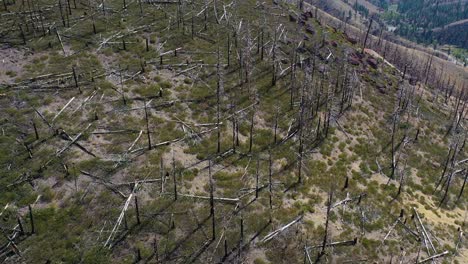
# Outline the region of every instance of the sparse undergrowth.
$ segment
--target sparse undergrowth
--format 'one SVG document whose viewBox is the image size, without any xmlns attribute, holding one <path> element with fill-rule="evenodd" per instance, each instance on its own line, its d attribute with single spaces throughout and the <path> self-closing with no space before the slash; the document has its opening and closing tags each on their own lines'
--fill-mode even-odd
<svg viewBox="0 0 468 264">
<path fill-rule="evenodd" d="M 383 262 L 400 255 L 403 247 L 406 259 L 425 258 L 448 249 L 447 262 L 467 244 L 458 238 L 457 228 L 464 229 L 467 192 L 461 192 L 465 170 L 459 164 L 466 158 L 464 121 L 449 130 L 454 115 L 466 113 L 458 107 L 455 93 L 447 102 L 422 85 L 412 85 L 395 70 L 376 58 L 377 68 L 370 62 L 371 54 L 362 54 L 341 31 L 324 25 L 312 10 L 301 14 L 296 5 L 286 3 L 232 2 L 219 1 L 207 9 L 204 2 L 171 2 L 160 4 L 133 1 L 123 8 L 122 1 L 105 1 L 106 5 L 78 0 L 60 7 L 67 15 L 64 22 L 54 2 L 43 0 L 36 3 L 48 23 L 55 21 L 48 33 L 25 28 L 23 34 L 8 34 L 8 41 L 33 53 L 21 73 L 6 72 L 16 82 L 0 84 L 0 188 L 1 224 L 5 229 L 0 258 L 8 262 L 123 263 L 145 262 L 182 263 L 196 262 L 301 263 L 309 255 L 318 262 L 366 259 Z M 434 242 L 434 247 L 420 250 L 423 224 Z M 268 241 L 268 234 L 296 219 L 301 220 Z M 25 8 L 18 2 L 7 7 L 14 14 Z M 345 246 L 323 247 L 324 239 L 326 244 L 345 241 Z M 402 223 L 383 241 L 398 218 Z M 357 57 L 357 65 L 350 62 L 349 57 Z"/>
</svg>

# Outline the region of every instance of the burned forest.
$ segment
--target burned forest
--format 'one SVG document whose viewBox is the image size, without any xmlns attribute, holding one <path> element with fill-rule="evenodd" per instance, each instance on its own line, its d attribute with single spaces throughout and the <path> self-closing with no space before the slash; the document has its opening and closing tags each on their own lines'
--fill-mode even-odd
<svg viewBox="0 0 468 264">
<path fill-rule="evenodd" d="M 420 50 L 407 48 L 394 42 L 371 15 L 361 29 L 329 14 L 309 1 L 195 0 L 1 0 L 0 11 L 0 263 L 414 263 L 468 263 L 467 237 L 468 155 L 467 147 L 468 73 L 458 65 L 446 66 L 434 51 L 423 56 Z"/>
</svg>

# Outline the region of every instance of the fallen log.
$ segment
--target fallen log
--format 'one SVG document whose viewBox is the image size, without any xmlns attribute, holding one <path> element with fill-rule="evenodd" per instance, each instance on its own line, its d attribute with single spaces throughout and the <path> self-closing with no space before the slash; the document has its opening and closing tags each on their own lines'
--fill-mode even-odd
<svg viewBox="0 0 468 264">
<path fill-rule="evenodd" d="M 232 203 L 237 203 L 241 200 L 238 198 L 231 198 L 217 197 L 213 197 L 213 199 L 214 201 Z M 182 194 L 178 193 L 178 196 L 186 197 L 190 198 L 201 199 L 209 200 L 211 199 L 210 196 L 202 196 L 196 195 Z M 171 194 L 172 196 L 172 193 Z"/>
<path fill-rule="evenodd" d="M 88 150 L 76 141 L 71 144 L 77 145 L 76 146 L 86 153 L 94 157 L 98 157 L 95 154 Z M 73 140 L 63 129 L 61 133 L 62 137 L 64 140 L 73 141 Z"/>
<path fill-rule="evenodd" d="M 35 108 L 34 109 L 35 111 L 44 122 L 46 123 L 49 128 L 52 128 L 52 126 L 40 112 Z"/>
<path fill-rule="evenodd" d="M 162 180 L 159 178 L 157 179 L 151 179 L 141 180 L 137 180 L 129 182 L 115 183 L 114 184 L 114 185 L 119 186 L 126 186 L 124 185 L 132 186 L 138 183 L 149 183 L 158 182 Z"/>
<path fill-rule="evenodd" d="M 270 233 L 264 237 L 261 241 L 263 243 L 265 243 L 269 241 L 293 225 L 297 223 L 302 220 L 303 216 L 303 214 L 302 214 L 289 223 L 278 229 Z"/>
<path fill-rule="evenodd" d="M 119 134 L 128 133 L 130 134 L 139 133 L 139 130 L 135 130 L 126 129 L 124 130 L 105 131 L 97 131 L 91 132 L 91 134 L 96 135 L 114 134 Z"/>
<path fill-rule="evenodd" d="M 413 207 L 413 209 L 416 215 L 418 221 L 422 229 L 422 233 L 425 238 L 426 239 L 428 240 L 430 247 L 433 251 L 435 253 L 436 251 L 431 239 L 430 239 L 429 235 L 426 230 L 425 226 L 424 226 L 418 213 L 416 209 L 416 208 Z"/>
<path fill-rule="evenodd" d="M 140 132 L 136 139 L 135 139 L 131 145 L 127 150 L 126 153 L 130 152 L 138 141 L 142 135 L 143 134 L 143 130 L 140 130 Z"/>
<path fill-rule="evenodd" d="M 408 227 L 408 226 L 399 219 L 396 221 L 398 221 L 400 225 L 402 225 L 405 230 L 409 233 L 416 238 L 417 241 L 420 241 L 421 239 L 419 235 Z"/>
<path fill-rule="evenodd" d="M 425 263 L 430 261 L 444 256 L 448 254 L 450 252 L 448 251 L 444 251 L 444 252 L 434 255 L 420 261 L 417 262 L 420 263 Z"/>
<path fill-rule="evenodd" d="M 366 193 L 360 194 L 359 196 L 351 198 L 349 195 L 349 193 L 347 193 L 347 195 L 345 199 L 334 204 L 331 208 L 334 208 L 340 205 L 345 205 L 350 202 L 361 199 L 361 198 L 366 196 Z"/>
<path fill-rule="evenodd" d="M 138 186 L 138 182 L 134 187 L 131 194 L 128 197 L 125 203 L 117 220 L 109 236 L 104 244 L 104 247 L 106 247 L 113 238 L 117 230 L 125 216 L 125 213 L 127 210 L 131 200 L 135 194 Z M 111 243 L 110 246 L 112 245 Z"/>
<path fill-rule="evenodd" d="M 324 246 L 327 247 L 346 246 L 352 246 L 356 245 L 357 241 L 357 238 L 352 239 L 354 240 L 343 241 L 328 243 Z M 318 245 L 306 247 L 308 249 L 319 248 L 323 247 L 322 243 L 321 245 Z"/>
<path fill-rule="evenodd" d="M 75 98 L 76 97 L 72 97 L 62 109 L 56 114 L 52 120 L 53 123 L 57 117 L 61 115 L 60 114 L 72 103 Z"/>
<path fill-rule="evenodd" d="M 112 185 L 115 185 L 97 176 L 91 174 L 91 173 L 81 170 L 80 171 L 82 174 L 87 176 L 93 179 L 97 180 L 106 187 L 113 192 L 120 195 L 121 197 L 126 198 L 128 197 L 116 188 Z"/>
<path fill-rule="evenodd" d="M 81 132 L 70 142 L 62 149 L 56 153 L 57 158 L 59 156 L 70 147 L 78 141 L 81 136 L 90 128 L 92 124 L 90 122 L 85 129 Z"/>
</svg>

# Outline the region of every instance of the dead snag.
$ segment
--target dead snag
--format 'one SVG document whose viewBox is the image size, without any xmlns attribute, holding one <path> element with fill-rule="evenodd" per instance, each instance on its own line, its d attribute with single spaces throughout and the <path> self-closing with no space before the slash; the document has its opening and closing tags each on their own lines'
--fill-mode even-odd
<svg viewBox="0 0 468 264">
<path fill-rule="evenodd" d="M 136 254 L 135 257 L 135 262 L 133 263 L 137 263 L 141 261 L 142 259 L 141 255 L 141 251 L 139 247 L 136 247 L 135 254 Z"/>
<path fill-rule="evenodd" d="M 231 37 L 229 33 L 228 32 L 227 47 L 227 67 L 231 66 L 230 65 L 230 61 L 231 45 Z"/>
<path fill-rule="evenodd" d="M 28 205 L 29 213 L 30 222 L 31 228 L 31 234 L 35 234 L 35 227 L 33 213 L 31 206 L 32 205 Z"/>
<path fill-rule="evenodd" d="M 138 226 L 141 222 L 140 221 L 140 215 L 139 210 L 138 199 L 136 195 L 135 196 L 135 210 L 137 222 Z"/>
<path fill-rule="evenodd" d="M 321 250 L 317 257 L 316 263 L 318 262 L 325 253 L 326 245 L 327 247 L 328 233 L 329 221 L 332 202 L 333 196 L 333 192 L 331 191 L 329 192 L 327 208 L 327 213 L 325 225 L 324 237 L 323 240 Z"/>
<path fill-rule="evenodd" d="M 459 201 L 464 191 L 465 187 L 468 177 L 468 170 L 466 170 L 465 173 L 465 175 L 461 190 L 460 191 L 457 198 L 457 201 Z"/>
<path fill-rule="evenodd" d="M 277 142 L 277 134 L 278 124 L 278 120 L 279 108 L 276 108 L 275 116 L 274 127 L 274 144 L 278 143 Z"/>
<path fill-rule="evenodd" d="M 97 34 L 97 32 L 95 23 L 94 14 L 92 17 L 92 24 L 93 30 L 93 34 Z"/>
<path fill-rule="evenodd" d="M 67 0 L 67 4 L 68 12 L 69 15 L 72 15 L 71 9 L 70 0 Z"/>
<path fill-rule="evenodd" d="M 209 162 L 209 174 L 210 192 L 210 212 L 212 223 L 212 240 L 213 242 L 216 238 L 216 228 L 215 217 L 214 198 L 214 188 L 212 176 L 211 171 L 211 160 L 207 161 Z"/>
<path fill-rule="evenodd" d="M 75 86 L 77 89 L 78 87 L 79 92 L 82 93 L 81 89 L 79 88 L 78 81 L 78 77 L 76 73 L 75 67 L 72 67 L 72 72 L 74 80 Z"/>
<path fill-rule="evenodd" d="M 370 32 L 373 21 L 373 18 L 371 17 L 368 28 L 366 33 L 365 38 L 362 49 L 362 53 L 364 53 L 364 49 L 365 50 L 368 38 L 368 36 Z"/>
<path fill-rule="evenodd" d="M 148 149 L 151 150 L 152 148 L 151 141 L 151 137 L 149 127 L 149 120 L 148 116 L 147 105 L 146 100 L 144 100 L 144 106 L 145 118 L 147 134 L 148 144 Z"/>
<path fill-rule="evenodd" d="M 449 162 L 450 162 L 452 154 L 452 150 L 454 149 L 450 145 L 448 154 L 444 164 L 444 168 L 442 172 L 441 176 L 438 181 L 435 187 L 434 193 L 435 193 L 442 182 L 443 179 L 447 170 Z"/>
<path fill-rule="evenodd" d="M 240 225 L 240 242 L 241 244 L 244 239 L 244 220 L 243 215 L 241 212 Z"/>
<path fill-rule="evenodd" d="M 127 216 L 125 212 L 123 214 L 124 228 L 126 230 L 130 229 L 128 227 L 128 225 Z"/>
<path fill-rule="evenodd" d="M 349 177 L 346 176 L 345 181 L 344 188 L 343 186 L 342 191 L 346 190 L 348 188 L 349 184 Z"/>
<path fill-rule="evenodd" d="M 58 4 L 61 18 L 63 26 L 65 27 L 66 25 L 65 18 L 63 14 L 62 5 L 61 0 L 58 0 Z"/>
<path fill-rule="evenodd" d="M 236 151 L 236 119 L 234 115 L 232 118 L 232 147 L 234 154 Z"/>
<path fill-rule="evenodd" d="M 428 81 L 432 64 L 434 54 L 432 52 L 431 55 L 429 59 L 429 61 L 427 65 L 427 69 L 426 67 L 425 72 L 426 77 L 425 80 L 424 85 L 427 86 Z M 447 100 L 447 97 L 446 98 Z"/>
<path fill-rule="evenodd" d="M 224 239 L 224 254 L 223 259 L 226 259 L 228 255 L 228 244 L 226 236 L 227 237 L 225 234 Z M 224 229 L 224 233 L 226 233 L 225 227 Z"/>
<path fill-rule="evenodd" d="M 290 105 L 291 109 L 293 108 L 294 100 L 295 85 L 296 73 L 296 45 L 294 45 L 292 53 L 293 54 L 292 57 L 290 67 L 290 77 L 291 75 L 290 82 Z"/>
<path fill-rule="evenodd" d="M 269 151 L 269 185 L 268 183 L 269 189 L 269 203 L 270 211 L 273 207 L 272 206 L 272 158 L 271 151 Z M 270 216 L 271 218 L 271 213 Z"/>
<path fill-rule="evenodd" d="M 25 34 L 21 25 L 19 25 L 20 33 L 21 37 L 23 41 L 23 45 L 26 45 L 26 38 Z"/>
<path fill-rule="evenodd" d="M 165 181 L 164 168 L 164 161 L 162 156 L 161 155 L 160 162 L 160 170 L 161 186 L 161 196 L 164 192 L 164 185 Z"/>
<path fill-rule="evenodd" d="M 276 54 L 277 36 L 278 32 L 276 32 L 280 29 L 278 28 L 275 30 L 274 39 L 272 50 L 272 86 L 275 86 L 276 84 L 277 79 L 276 70 L 277 72 L 276 66 L 277 68 L 276 61 Z"/>
<path fill-rule="evenodd" d="M 194 33 L 195 35 L 194 28 L 194 12 L 193 3 L 192 1 L 191 8 L 192 6 L 191 19 L 191 38 L 194 39 Z"/>
<path fill-rule="evenodd" d="M 250 127 L 249 144 L 249 153 L 253 152 L 252 151 L 253 140 L 254 126 L 255 109 L 255 107 L 254 106 L 252 113 L 250 123 Z"/>
<path fill-rule="evenodd" d="M 172 167 L 173 183 L 174 196 L 174 200 L 176 201 L 178 197 L 177 188 L 176 173 L 176 169 L 175 158 L 173 150 L 172 151 Z"/>
<path fill-rule="evenodd" d="M 303 150 L 303 126 L 304 120 L 305 104 L 304 91 L 301 96 L 300 110 L 299 117 L 299 125 L 298 123 L 299 128 L 298 141 L 299 139 L 298 157 L 299 155 L 298 162 L 298 178 L 297 182 L 299 185 L 302 181 L 302 170 Z"/>
<path fill-rule="evenodd" d="M 392 119 L 392 126 L 391 145 L 391 172 L 390 179 L 393 179 L 395 175 L 396 165 L 396 155 L 395 138 L 397 131 L 397 125 L 399 117 L 398 113 L 399 109 L 397 109 L 394 114 L 393 118 Z"/>
<path fill-rule="evenodd" d="M 263 60 L 264 56 L 264 30 L 262 26 L 261 37 L 261 60 Z"/>
<path fill-rule="evenodd" d="M 17 217 L 17 220 L 18 226 L 20 230 L 20 235 L 24 234 L 25 233 L 24 230 L 20 217 Z"/>
<path fill-rule="evenodd" d="M 220 91 L 221 85 L 220 66 L 220 56 L 219 47 L 218 45 L 217 56 L 217 88 L 216 92 L 217 106 L 217 116 L 216 114 L 217 122 L 217 153 L 219 154 L 221 150 L 221 137 L 220 118 L 221 111 L 220 108 Z"/>
<path fill-rule="evenodd" d="M 120 93 L 122 97 L 123 103 L 125 105 L 127 105 L 127 102 L 123 88 L 123 82 L 122 69 L 119 64 L 119 75 L 121 91 Z M 116 90 L 118 93 L 120 92 Z"/>
<path fill-rule="evenodd" d="M 39 136 L 36 124 L 34 120 L 35 119 L 31 119 L 31 123 L 33 127 L 35 135 L 36 140 L 39 140 L 40 137 Z"/>
</svg>

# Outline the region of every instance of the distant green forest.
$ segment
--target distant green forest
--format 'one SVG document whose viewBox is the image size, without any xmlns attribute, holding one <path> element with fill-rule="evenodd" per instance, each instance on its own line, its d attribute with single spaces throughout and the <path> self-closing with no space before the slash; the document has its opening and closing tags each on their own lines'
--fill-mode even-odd
<svg viewBox="0 0 468 264">
<path fill-rule="evenodd" d="M 410 40 L 427 45 L 433 44 L 434 45 L 445 44 L 454 45 L 460 48 L 468 49 L 468 21 L 462 21 L 468 19 L 468 1 L 464 0 L 403 0 L 399 1 L 381 0 L 367 0 L 384 11 L 378 16 L 380 20 L 388 25 L 395 26 L 397 34 Z M 353 8 L 365 16 L 369 16 L 369 11 L 361 1 L 354 1 Z"/>
</svg>

